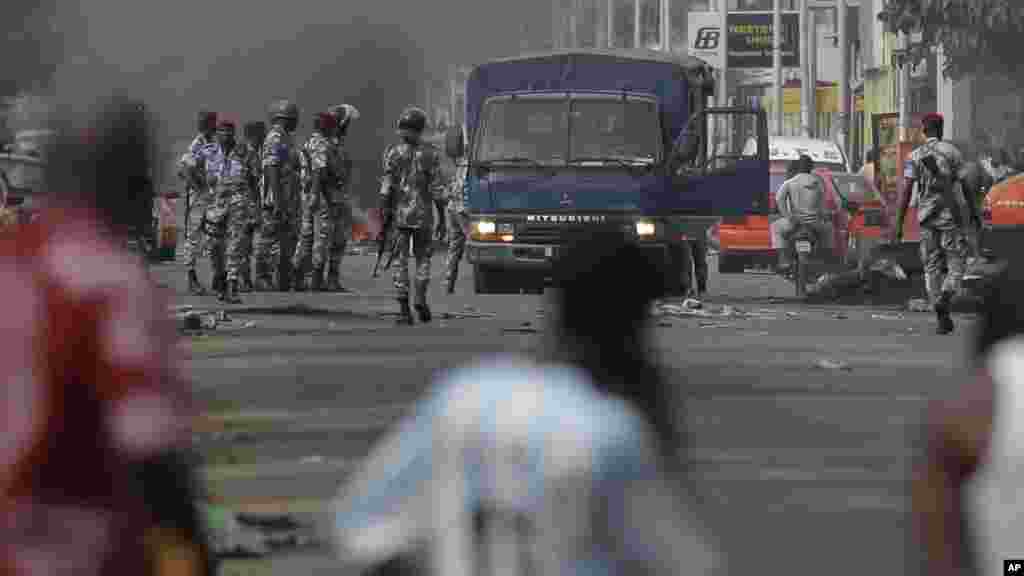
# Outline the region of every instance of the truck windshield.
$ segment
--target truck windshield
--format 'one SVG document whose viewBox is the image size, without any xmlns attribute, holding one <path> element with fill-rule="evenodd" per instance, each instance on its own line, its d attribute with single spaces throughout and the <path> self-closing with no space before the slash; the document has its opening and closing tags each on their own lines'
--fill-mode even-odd
<svg viewBox="0 0 1024 576">
<path fill-rule="evenodd" d="M 517 162 L 533 161 L 547 164 L 563 164 L 574 161 L 594 161 L 654 163 L 660 156 L 661 138 L 659 118 L 655 102 L 642 99 L 624 99 L 620 96 L 574 96 L 568 106 L 565 98 L 515 98 L 490 101 L 485 107 L 481 138 L 477 152 L 477 160 L 483 162 Z"/>
<path fill-rule="evenodd" d="M 570 159 L 582 158 L 591 159 L 610 158 L 654 162 L 659 156 L 660 139 L 659 120 L 655 103 L 647 100 L 628 100 L 620 98 L 577 98 L 572 102 L 570 121 Z"/>
<path fill-rule="evenodd" d="M 490 101 L 485 108 L 482 137 L 479 146 L 477 160 L 483 162 L 495 162 L 527 159 L 545 163 L 564 162 L 565 158 L 568 126 L 568 110 L 564 98 L 520 98 Z"/>
</svg>

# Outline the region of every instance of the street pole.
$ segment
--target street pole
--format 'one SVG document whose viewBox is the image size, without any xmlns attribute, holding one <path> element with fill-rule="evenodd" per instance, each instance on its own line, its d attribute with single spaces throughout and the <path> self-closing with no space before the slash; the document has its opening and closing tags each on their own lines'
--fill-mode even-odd
<svg viewBox="0 0 1024 576">
<path fill-rule="evenodd" d="M 800 0 L 800 7 L 799 28 L 801 52 L 800 56 L 801 78 L 801 96 L 800 100 L 801 116 L 801 131 L 805 137 L 811 137 L 811 105 L 813 101 L 813 82 L 810 76 L 810 60 L 812 56 L 809 50 L 808 33 L 810 26 L 809 0 Z"/>
<path fill-rule="evenodd" d="M 899 126 L 899 140 L 903 142 L 909 139 L 908 136 L 910 124 L 909 119 L 909 101 L 908 97 L 909 75 L 908 58 L 906 58 L 909 42 L 906 34 L 899 33 L 897 42 L 900 53 L 904 57 L 898 72 L 898 98 Z"/>
<path fill-rule="evenodd" d="M 642 20 L 641 0 L 634 0 L 634 49 L 638 49 L 642 47 L 642 25 L 641 18 Z"/>
<path fill-rule="evenodd" d="M 817 138 L 819 134 L 818 129 L 817 84 L 818 75 L 817 48 L 817 20 L 816 16 L 817 12 L 813 9 L 808 10 L 810 16 L 808 30 L 808 47 L 809 61 L 808 59 L 809 70 L 808 81 L 810 98 L 809 102 L 810 110 L 810 129 L 812 137 Z"/>
<path fill-rule="evenodd" d="M 775 104 L 774 131 L 776 136 L 781 136 L 783 132 L 783 121 L 784 117 L 783 100 L 782 55 L 782 12 L 781 8 L 782 4 L 782 0 L 774 0 L 773 5 L 773 38 L 774 100 Z"/>
<path fill-rule="evenodd" d="M 659 23 L 661 28 L 660 36 L 662 50 L 667 53 L 671 52 L 671 0 L 660 0 L 660 6 L 661 10 Z"/>
<path fill-rule="evenodd" d="M 612 49 L 615 45 L 615 0 L 606 0 L 606 6 L 607 12 L 606 16 L 607 22 L 606 21 L 607 29 L 607 42 L 606 46 Z"/>
<path fill-rule="evenodd" d="M 728 44 L 728 0 L 719 0 L 718 7 L 721 20 L 721 31 L 720 44 L 723 55 L 722 59 L 723 63 L 719 76 L 719 81 L 717 89 L 718 95 L 719 105 L 723 107 L 728 106 L 728 55 L 729 51 Z"/>
<path fill-rule="evenodd" d="M 849 130 L 851 107 L 851 100 L 849 58 L 847 20 L 847 0 L 837 0 L 837 14 L 838 38 L 840 58 L 839 101 L 840 106 L 839 129 L 839 142 L 842 149 L 847 158 L 851 158 L 851 145 L 849 135 Z"/>
</svg>

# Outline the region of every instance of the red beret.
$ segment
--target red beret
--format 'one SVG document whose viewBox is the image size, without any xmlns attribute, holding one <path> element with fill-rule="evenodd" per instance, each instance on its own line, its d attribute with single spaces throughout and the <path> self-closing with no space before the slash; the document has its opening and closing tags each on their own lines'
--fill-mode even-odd
<svg viewBox="0 0 1024 576">
<path fill-rule="evenodd" d="M 944 118 L 941 114 L 932 112 L 934 113 L 929 113 L 924 116 L 921 123 L 926 123 L 937 122 L 941 123 L 944 122 Z"/>
</svg>

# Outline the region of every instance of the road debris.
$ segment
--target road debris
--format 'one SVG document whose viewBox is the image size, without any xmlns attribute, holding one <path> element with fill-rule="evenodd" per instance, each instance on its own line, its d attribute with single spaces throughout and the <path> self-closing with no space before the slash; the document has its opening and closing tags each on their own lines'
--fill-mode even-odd
<svg viewBox="0 0 1024 576">
<path fill-rule="evenodd" d="M 907 303 L 907 307 L 908 311 L 913 312 L 931 312 L 932 308 L 929 304 L 927 300 L 923 299 L 912 299 Z"/>
<path fill-rule="evenodd" d="M 197 332 L 205 330 L 234 330 L 248 328 L 255 326 L 256 322 L 251 320 L 233 319 L 223 310 L 218 311 L 198 310 L 191 307 L 180 307 L 181 311 L 176 311 L 175 318 L 179 325 L 179 330 L 187 332 Z"/>
<path fill-rule="evenodd" d="M 821 369 L 827 370 L 852 371 L 852 368 L 846 363 L 840 361 L 829 359 L 820 359 L 815 362 L 815 367 Z"/>
<path fill-rule="evenodd" d="M 872 314 L 871 318 L 877 320 L 903 320 L 904 316 L 901 314 Z"/>
<path fill-rule="evenodd" d="M 840 312 L 839 313 L 835 313 L 833 316 L 834 319 L 849 319 L 849 317 L 846 313 Z"/>
<path fill-rule="evenodd" d="M 493 313 L 473 312 L 442 312 L 439 318 L 448 320 L 453 319 L 470 319 L 493 318 L 497 316 Z"/>
<path fill-rule="evenodd" d="M 733 327 L 736 325 L 729 323 L 709 321 L 702 321 L 697 324 L 703 328 L 722 328 Z"/>
<path fill-rule="evenodd" d="M 683 301 L 683 308 L 691 310 L 697 310 L 702 309 L 703 303 L 696 299 L 692 298 L 688 298 Z"/>
</svg>

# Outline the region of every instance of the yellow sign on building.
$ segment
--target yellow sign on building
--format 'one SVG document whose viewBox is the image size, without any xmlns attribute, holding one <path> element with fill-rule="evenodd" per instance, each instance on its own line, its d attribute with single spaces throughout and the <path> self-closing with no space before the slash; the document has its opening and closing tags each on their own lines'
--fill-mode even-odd
<svg viewBox="0 0 1024 576">
<path fill-rule="evenodd" d="M 817 113 L 835 113 L 839 112 L 837 87 L 833 86 L 829 87 L 818 87 L 816 91 L 816 103 Z M 801 111 L 801 91 L 800 87 L 794 87 L 792 88 L 784 88 L 783 93 L 783 112 L 786 114 L 799 114 Z"/>
</svg>

